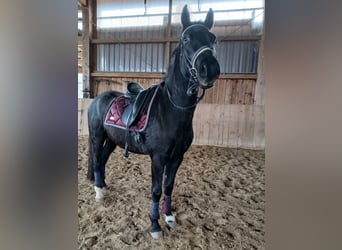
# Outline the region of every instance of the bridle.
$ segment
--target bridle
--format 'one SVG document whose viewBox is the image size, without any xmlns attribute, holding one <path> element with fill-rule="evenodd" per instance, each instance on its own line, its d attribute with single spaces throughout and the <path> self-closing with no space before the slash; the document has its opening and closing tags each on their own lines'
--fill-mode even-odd
<svg viewBox="0 0 342 250">
<path fill-rule="evenodd" d="M 188 57 L 184 52 L 183 54 L 183 46 L 182 42 L 180 42 L 180 53 L 182 58 L 183 56 L 186 60 L 186 64 L 188 71 L 189 69 L 190 76 L 186 93 L 189 96 L 191 96 L 198 93 L 199 89 L 198 71 L 195 67 L 195 64 L 198 58 L 202 53 L 206 51 L 210 51 L 214 56 L 215 54 L 215 50 L 206 45 L 201 47 L 196 51 L 192 57 L 192 58 Z M 179 109 L 185 110 L 188 109 L 195 107 L 203 98 L 205 94 L 205 89 L 202 89 L 202 94 L 199 96 L 197 96 L 195 103 L 189 106 L 180 106 L 174 103 L 172 99 L 171 94 L 168 88 L 167 87 L 167 92 L 169 99 L 173 105 L 175 107 Z M 182 33 L 180 41 L 184 40 L 183 39 L 183 37 L 186 31 L 193 27 L 198 26 L 204 27 L 208 29 L 207 27 L 201 24 L 195 24 L 188 26 Z"/>
<path fill-rule="evenodd" d="M 188 69 L 190 73 L 190 77 L 187 92 L 186 92 L 188 96 L 191 96 L 197 93 L 198 91 L 199 86 L 198 73 L 197 69 L 195 68 L 195 64 L 198 58 L 202 53 L 206 51 L 210 51 L 214 56 L 215 54 L 215 50 L 206 45 L 199 48 L 194 54 L 191 59 L 184 53 L 183 52 L 183 46 L 181 42 L 181 48 L 180 47 L 181 53 L 181 57 L 183 55 L 186 60 L 187 64 L 187 69 Z M 194 24 L 189 26 L 188 26 L 183 32 L 181 36 L 181 41 L 183 40 L 183 37 L 186 31 L 193 27 L 198 26 L 204 27 L 204 28 L 208 29 L 207 27 L 201 24 Z M 202 90 L 205 92 L 205 89 Z"/>
</svg>

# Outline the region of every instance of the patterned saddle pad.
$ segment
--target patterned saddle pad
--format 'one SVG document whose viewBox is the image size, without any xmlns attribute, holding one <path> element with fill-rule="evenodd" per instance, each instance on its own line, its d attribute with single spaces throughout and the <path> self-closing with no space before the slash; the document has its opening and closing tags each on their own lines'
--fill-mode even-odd
<svg viewBox="0 0 342 250">
<path fill-rule="evenodd" d="M 122 116 L 124 111 L 124 109 L 128 104 L 129 100 L 123 96 L 119 96 L 118 98 L 114 99 L 107 112 L 104 123 L 106 125 L 108 125 L 126 130 L 126 126 L 123 122 L 122 120 Z M 142 112 L 142 114 L 138 118 L 129 128 L 130 131 L 134 131 L 141 132 L 146 128 L 148 121 L 151 107 L 156 94 L 158 89 L 157 87 L 151 99 L 146 107 Z"/>
</svg>

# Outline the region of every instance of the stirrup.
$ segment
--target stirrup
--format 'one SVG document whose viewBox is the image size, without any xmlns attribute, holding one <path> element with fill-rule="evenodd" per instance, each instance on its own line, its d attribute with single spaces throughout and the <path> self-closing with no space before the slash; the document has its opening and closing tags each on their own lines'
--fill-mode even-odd
<svg viewBox="0 0 342 250">
<path fill-rule="evenodd" d="M 128 148 L 128 144 L 126 141 L 125 145 L 124 154 L 123 152 L 123 157 L 126 161 L 127 160 L 129 156 Z"/>
</svg>

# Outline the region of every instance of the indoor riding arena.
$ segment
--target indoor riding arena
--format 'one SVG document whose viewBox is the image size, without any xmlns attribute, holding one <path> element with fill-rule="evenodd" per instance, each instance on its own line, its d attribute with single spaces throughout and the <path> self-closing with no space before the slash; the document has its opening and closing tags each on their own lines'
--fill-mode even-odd
<svg viewBox="0 0 342 250">
<path fill-rule="evenodd" d="M 78 216 L 79 222 L 78 249 L 265 249 L 265 128 L 263 43 L 264 1 L 256 0 L 195 1 L 115 0 L 78 0 L 78 175 Z M 202 99 L 197 97 L 196 102 L 188 108 L 194 110 L 192 121 L 193 131 L 193 141 L 185 153 L 176 175 L 173 187 L 171 211 L 175 221 L 172 227 L 165 221 L 163 193 L 159 204 L 161 237 L 157 239 L 152 236 L 151 216 L 153 195 L 151 158 L 149 154 L 137 154 L 130 152 L 128 158 L 123 157 L 126 152 L 120 144 L 109 156 L 105 171 L 106 187 L 99 187 L 104 190 L 100 200 L 94 187 L 98 178 L 94 169 L 95 183 L 87 178 L 90 149 L 88 110 L 95 98 L 110 90 L 126 93 L 129 82 L 137 82 L 146 90 L 154 84 L 162 85 L 154 100 L 148 103 L 153 117 L 153 106 L 163 106 L 157 101 L 163 101 L 160 94 L 171 72 L 170 64 L 177 66 L 176 52 L 180 50 L 180 55 L 192 55 L 186 47 L 193 45 L 194 55 L 188 57 L 193 70 L 207 55 L 215 56 L 219 66 L 219 73 L 213 86 L 204 90 L 201 80 L 203 76 L 198 68 L 198 76 L 188 75 L 198 96 L 205 93 Z M 187 15 L 185 4 L 189 12 L 191 21 L 210 23 L 210 7 L 213 12 L 214 25 L 204 28 L 209 37 L 216 37 L 214 42 L 206 43 L 207 39 L 194 36 L 196 30 L 204 29 L 202 23 L 185 26 Z M 186 112 L 177 103 L 178 98 L 174 92 L 168 90 L 166 103 L 170 103 L 170 110 L 178 110 L 180 118 Z M 157 120 L 162 120 L 169 112 L 160 112 L 157 118 L 147 118 L 145 129 Z M 160 139 L 155 147 L 161 149 L 169 147 L 170 142 Z M 203 43 L 205 47 L 200 52 L 195 43 Z M 183 134 L 179 137 L 169 139 L 183 142 Z M 170 129 L 154 132 L 151 134 L 168 133 Z M 176 122 L 168 122 L 168 126 L 179 126 Z M 135 135 L 139 136 L 145 130 L 139 130 Z M 209 69 L 203 66 L 205 70 L 209 76 Z M 151 114 L 148 108 L 147 117 Z M 186 128 L 180 127 L 179 132 Z"/>
</svg>

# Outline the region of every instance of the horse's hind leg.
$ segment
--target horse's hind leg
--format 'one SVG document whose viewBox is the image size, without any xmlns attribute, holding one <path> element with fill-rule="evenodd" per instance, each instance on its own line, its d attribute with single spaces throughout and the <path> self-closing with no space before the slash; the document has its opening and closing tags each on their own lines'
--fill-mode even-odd
<svg viewBox="0 0 342 250">
<path fill-rule="evenodd" d="M 95 197 L 96 201 L 102 201 L 106 187 L 104 180 L 104 168 L 103 155 L 107 155 L 104 149 L 105 141 L 107 138 L 105 131 L 101 130 L 100 131 L 96 130 L 91 130 L 90 128 L 89 133 L 89 161 L 88 172 L 87 177 L 93 177 L 95 186 L 94 188 L 96 193 Z M 93 172 L 93 174 L 90 173 Z"/>
<path fill-rule="evenodd" d="M 87 179 L 88 179 L 93 182 L 94 180 L 94 174 L 93 163 L 94 165 L 93 160 L 94 162 L 93 153 L 94 155 L 93 151 L 93 148 L 92 143 L 89 135 L 89 145 L 88 160 L 88 164 Z"/>
<path fill-rule="evenodd" d="M 104 144 L 101 157 L 101 168 L 102 166 L 101 173 L 103 178 L 103 182 L 105 179 L 105 166 L 111 153 L 115 150 L 116 146 L 116 144 L 115 144 L 107 137 L 104 143 Z"/>
<path fill-rule="evenodd" d="M 105 176 L 105 165 L 111 153 L 115 150 L 116 146 L 109 138 L 106 138 L 104 144 L 102 151 L 101 160 L 101 165 L 102 167 L 101 172 L 104 178 Z M 91 140 L 89 136 L 89 149 L 88 166 L 87 177 L 90 181 L 94 181 L 94 167 L 93 169 L 94 161 L 94 145 L 93 145 Z"/>
<path fill-rule="evenodd" d="M 92 145 L 93 149 L 93 165 L 94 167 L 93 172 L 95 183 L 95 187 L 94 187 L 96 194 L 95 198 L 97 202 L 101 202 L 103 200 L 107 186 L 105 182 L 105 166 L 111 153 L 113 152 L 116 147 L 116 145 L 108 138 L 101 137 L 96 139 L 95 143 Z"/>
</svg>

